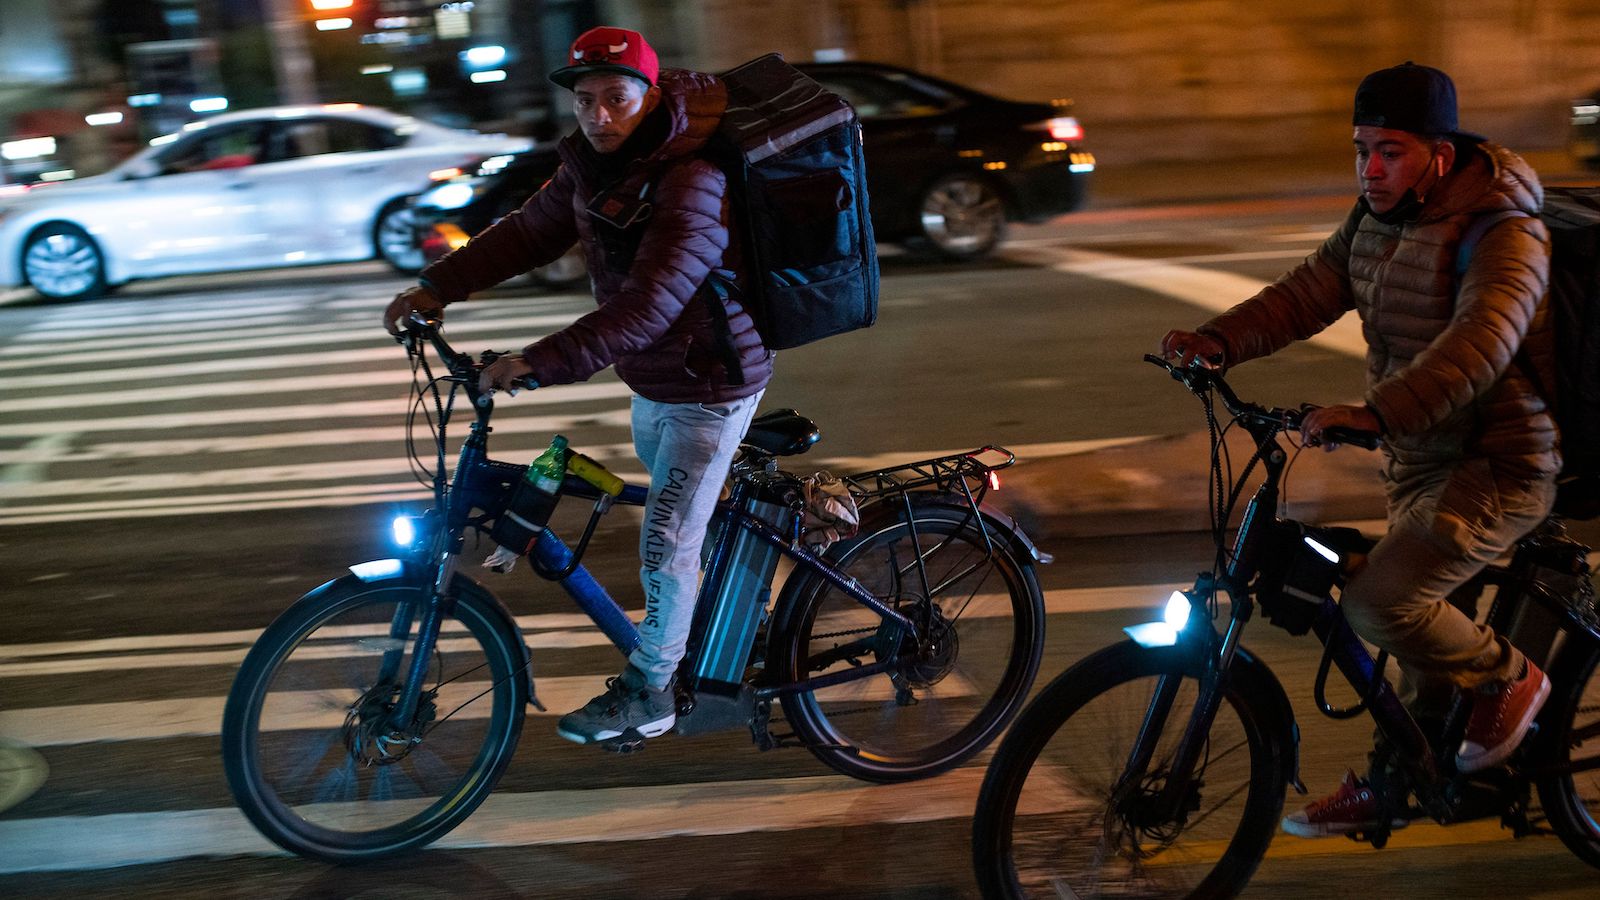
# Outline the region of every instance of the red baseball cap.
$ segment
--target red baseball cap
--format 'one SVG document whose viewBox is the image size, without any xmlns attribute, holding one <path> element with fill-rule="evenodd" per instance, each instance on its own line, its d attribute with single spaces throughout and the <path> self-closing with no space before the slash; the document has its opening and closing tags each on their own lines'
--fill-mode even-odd
<svg viewBox="0 0 1600 900">
<path fill-rule="evenodd" d="M 590 74 L 612 72 L 640 78 L 655 86 L 659 73 L 659 62 L 656 52 L 637 31 L 603 26 L 590 29 L 578 37 L 572 45 L 567 66 L 552 72 L 549 77 L 551 81 L 571 90 L 579 78 Z"/>
</svg>

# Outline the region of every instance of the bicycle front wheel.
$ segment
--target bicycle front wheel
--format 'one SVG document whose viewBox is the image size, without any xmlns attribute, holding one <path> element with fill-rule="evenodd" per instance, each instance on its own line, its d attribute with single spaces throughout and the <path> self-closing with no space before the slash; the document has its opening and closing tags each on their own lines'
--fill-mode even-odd
<svg viewBox="0 0 1600 900">
<path fill-rule="evenodd" d="M 242 811 L 266 837 L 296 854 L 336 862 L 370 859 L 425 845 L 459 824 L 489 795 L 516 749 L 528 695 L 526 656 L 512 620 L 501 605 L 468 579 L 457 576 L 455 608 L 444 616 L 412 716 L 397 715 L 431 588 L 400 577 L 369 582 L 352 575 L 330 582 L 298 601 L 267 629 L 245 658 L 226 702 L 222 731 L 223 757 L 229 784 Z"/>
<path fill-rule="evenodd" d="M 1020 716 L 992 759 L 975 812 L 973 844 L 976 875 L 986 898 L 1229 898 L 1241 891 L 1269 846 L 1284 801 L 1285 787 L 1279 743 L 1266 732 L 1255 705 L 1231 681 L 1190 781 L 1172 812 L 1157 803 L 1167 782 L 1175 752 L 1198 696 L 1199 665 L 1187 651 L 1151 651 L 1126 643 L 1113 645 L 1081 661 L 1048 685 Z M 1134 746 L 1147 726 L 1154 751 L 1140 773 L 1129 775 Z M 1166 716 L 1149 716 L 1159 686 L 1177 687 Z"/>
<path fill-rule="evenodd" d="M 1572 852 L 1592 866 L 1600 867 L 1600 769 L 1592 767 L 1600 761 L 1600 676 L 1600 652 L 1589 652 L 1583 660 L 1550 672 L 1556 691 L 1540 716 L 1539 752 L 1535 765 L 1549 765 L 1576 770 L 1540 780 L 1537 786 L 1541 803 L 1555 831 Z M 1574 641 L 1567 644 L 1568 649 L 1580 646 Z"/>
<path fill-rule="evenodd" d="M 894 782 L 934 776 L 958 764 L 987 745 L 1020 709 L 1036 673 L 1043 642 L 1043 602 L 1030 559 L 1016 552 L 1010 533 L 992 519 L 981 522 L 967 509 L 920 502 L 909 517 L 900 505 L 888 502 L 853 538 L 831 547 L 828 556 L 840 571 L 918 625 L 917 635 L 907 635 L 837 587 L 811 575 L 781 601 L 779 676 L 785 683 L 844 674 L 875 665 L 886 667 L 880 673 L 781 698 L 786 718 L 818 758 L 838 772 L 869 781 Z"/>
</svg>

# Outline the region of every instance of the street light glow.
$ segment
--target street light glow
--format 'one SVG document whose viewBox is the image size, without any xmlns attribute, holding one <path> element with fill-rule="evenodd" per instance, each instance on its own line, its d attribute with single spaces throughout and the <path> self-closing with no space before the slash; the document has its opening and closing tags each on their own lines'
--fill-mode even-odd
<svg viewBox="0 0 1600 900">
<path fill-rule="evenodd" d="M 351 8 L 354 4 L 354 0 L 311 0 L 311 5 L 314 10 L 322 11 L 340 9 L 346 9 Z"/>
<path fill-rule="evenodd" d="M 490 83 L 504 81 L 507 77 L 506 71 L 497 69 L 495 70 L 483 71 L 471 73 L 470 80 L 474 83 Z"/>
<path fill-rule="evenodd" d="M 350 29 L 353 25 L 353 20 L 347 17 L 336 18 L 317 20 L 315 24 L 318 31 L 328 31 Z"/>
</svg>

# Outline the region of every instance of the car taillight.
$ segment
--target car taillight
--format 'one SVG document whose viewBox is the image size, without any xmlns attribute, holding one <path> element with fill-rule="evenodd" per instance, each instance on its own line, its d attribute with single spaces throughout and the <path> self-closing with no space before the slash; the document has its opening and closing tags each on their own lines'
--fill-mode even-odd
<svg viewBox="0 0 1600 900">
<path fill-rule="evenodd" d="M 1058 117 L 1050 119 L 1043 123 L 1043 127 L 1048 131 L 1054 140 L 1066 142 L 1074 142 L 1084 140 L 1084 130 L 1075 117 Z"/>
<path fill-rule="evenodd" d="M 431 171 L 428 176 L 430 181 L 445 181 L 460 176 L 465 173 L 462 168 L 456 167 L 450 167 Z"/>
</svg>

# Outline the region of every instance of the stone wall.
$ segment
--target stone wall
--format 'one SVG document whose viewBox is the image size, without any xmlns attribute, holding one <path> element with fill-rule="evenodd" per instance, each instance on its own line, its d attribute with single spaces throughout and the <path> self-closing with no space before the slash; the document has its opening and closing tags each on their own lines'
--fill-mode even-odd
<svg viewBox="0 0 1600 900">
<path fill-rule="evenodd" d="M 853 57 L 906 64 L 1015 99 L 1074 98 L 1095 150 L 1107 159 L 1134 160 L 1269 156 L 1325 149 L 1347 143 L 1349 106 L 1354 87 L 1366 72 L 1409 59 L 1446 69 L 1458 81 L 1464 126 L 1521 149 L 1557 148 L 1565 138 L 1569 100 L 1600 88 L 1600 0 L 814 0 L 708 0 L 671 4 L 664 0 L 617 0 L 615 6 L 672 29 L 670 62 L 717 70 L 772 48 L 798 59 L 834 47 Z"/>
</svg>

